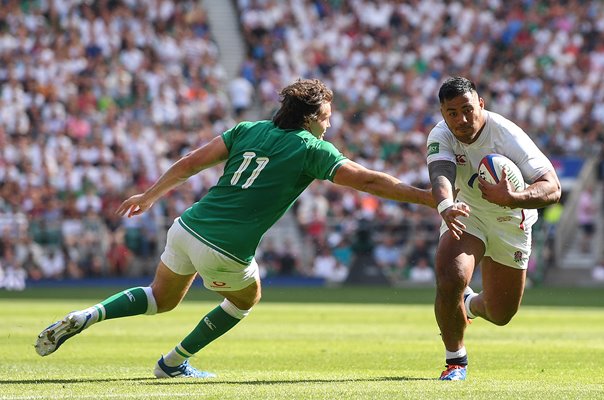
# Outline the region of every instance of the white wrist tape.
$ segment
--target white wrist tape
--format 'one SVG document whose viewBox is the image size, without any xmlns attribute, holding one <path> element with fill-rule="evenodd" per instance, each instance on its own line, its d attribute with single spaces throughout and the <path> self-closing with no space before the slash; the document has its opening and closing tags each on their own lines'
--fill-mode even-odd
<svg viewBox="0 0 604 400">
<path fill-rule="evenodd" d="M 443 211 L 452 206 L 455 204 L 453 200 L 449 198 L 446 198 L 440 202 L 437 207 L 437 210 L 440 215 Z"/>
</svg>

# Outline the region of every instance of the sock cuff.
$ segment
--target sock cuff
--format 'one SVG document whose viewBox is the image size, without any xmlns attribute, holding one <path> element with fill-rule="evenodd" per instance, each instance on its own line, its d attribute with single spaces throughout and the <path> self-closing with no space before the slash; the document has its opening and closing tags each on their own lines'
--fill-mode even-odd
<svg viewBox="0 0 604 400">
<path fill-rule="evenodd" d="M 98 316 L 97 318 L 97 322 L 99 322 L 103 321 L 106 317 L 106 311 L 104 306 L 100 303 L 98 303 L 92 307 L 96 312 Z"/>
<path fill-rule="evenodd" d="M 446 358 L 447 360 L 451 359 L 455 359 L 460 358 L 467 356 L 467 354 L 465 346 L 464 346 L 458 350 L 453 352 L 448 350 L 446 350 Z"/>
<path fill-rule="evenodd" d="M 151 287 L 142 287 L 140 288 L 144 291 L 147 298 L 147 309 L 145 313 L 143 314 L 148 315 L 153 315 L 157 313 L 157 304 L 153 294 L 152 289 Z"/>
<path fill-rule="evenodd" d="M 252 309 L 245 310 L 241 310 L 238 308 L 232 303 L 229 300 L 225 298 L 223 302 L 219 306 L 228 314 L 234 318 L 241 320 L 242 319 L 248 315 L 251 310 Z"/>
<path fill-rule="evenodd" d="M 466 312 L 468 318 L 472 319 L 476 318 L 476 315 L 475 315 L 471 312 L 470 305 L 471 300 L 475 297 L 478 296 L 478 293 L 473 293 L 469 295 L 468 295 L 464 302 L 464 304 Z"/>
<path fill-rule="evenodd" d="M 194 356 L 194 353 L 192 353 L 186 350 L 182 345 L 182 343 L 180 343 L 174 348 L 174 352 L 186 359 L 191 357 Z M 181 363 L 177 364 L 178 365 Z"/>
</svg>

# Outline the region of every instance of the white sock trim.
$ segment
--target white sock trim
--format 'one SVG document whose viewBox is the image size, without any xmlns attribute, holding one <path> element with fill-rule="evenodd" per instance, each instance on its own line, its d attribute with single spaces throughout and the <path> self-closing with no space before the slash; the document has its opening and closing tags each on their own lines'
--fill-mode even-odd
<svg viewBox="0 0 604 400">
<path fill-rule="evenodd" d="M 247 316 L 251 310 L 252 309 L 245 310 L 241 310 L 238 308 L 232 303 L 227 299 L 225 298 L 223 302 L 219 305 L 226 313 L 235 318 L 240 320 Z"/>
<path fill-rule="evenodd" d="M 462 348 L 454 352 L 452 352 L 448 350 L 446 350 L 446 359 L 450 359 L 459 358 L 466 356 L 467 354 L 465 346 L 462 347 Z"/>
<path fill-rule="evenodd" d="M 144 314 L 147 315 L 153 315 L 157 313 L 157 304 L 153 294 L 152 289 L 151 287 L 142 287 L 146 295 L 148 303 L 147 310 Z"/>
<path fill-rule="evenodd" d="M 195 355 L 188 352 L 188 351 L 183 348 L 181 344 L 179 344 L 174 348 L 173 352 L 174 351 L 184 357 L 185 357 L 189 358 L 194 356 Z"/>
<path fill-rule="evenodd" d="M 89 326 L 97 322 L 101 322 L 105 319 L 106 313 L 104 306 L 99 303 L 84 310 L 83 311 L 83 312 L 91 314 L 91 318 L 88 323 L 88 327 Z"/>
<path fill-rule="evenodd" d="M 466 311 L 467 317 L 472 319 L 476 318 L 476 315 L 475 315 L 471 312 L 470 305 L 471 300 L 475 297 L 478 296 L 478 293 L 473 293 L 468 295 L 464 302 L 465 309 Z"/>
</svg>

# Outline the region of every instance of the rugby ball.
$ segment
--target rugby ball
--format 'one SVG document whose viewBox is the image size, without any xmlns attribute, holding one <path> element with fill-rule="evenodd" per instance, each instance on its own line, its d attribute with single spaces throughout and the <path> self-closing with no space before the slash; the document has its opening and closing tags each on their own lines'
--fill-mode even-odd
<svg viewBox="0 0 604 400">
<path fill-rule="evenodd" d="M 525 183 L 522 175 L 519 169 L 511 160 L 504 156 L 499 154 L 489 154 L 481 159 L 478 169 L 478 175 L 490 183 L 495 184 L 499 182 L 502 175 L 502 171 L 505 170 L 507 178 L 511 186 L 513 191 L 520 191 L 525 189 Z"/>
</svg>

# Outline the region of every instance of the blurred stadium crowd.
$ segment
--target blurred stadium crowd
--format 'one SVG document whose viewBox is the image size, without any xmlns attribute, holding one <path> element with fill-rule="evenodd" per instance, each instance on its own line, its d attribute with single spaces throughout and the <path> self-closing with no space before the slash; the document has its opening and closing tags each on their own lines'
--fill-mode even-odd
<svg viewBox="0 0 604 400">
<path fill-rule="evenodd" d="M 1 1 L 0 13 L 0 275 L 36 280 L 149 274 L 154 268 L 167 225 L 215 182 L 221 171 L 216 168 L 193 178 L 140 218 L 122 219 L 112 213 L 124 198 L 147 187 L 175 160 L 244 118 L 269 118 L 278 104 L 278 89 L 299 77 L 323 78 L 335 91 L 332 125 L 326 136 L 350 158 L 418 186 L 429 185 L 425 160 L 425 139 L 432 126 L 440 120 L 437 91 L 441 81 L 448 75 L 465 75 L 476 81 L 487 108 L 513 119 L 550 155 L 586 157 L 602 153 L 604 135 L 604 5 L 601 1 L 471 0 L 448 1 L 306 0 L 237 0 L 242 34 L 248 49 L 239 79 L 229 80 L 219 61 L 219 50 L 212 37 L 207 14 L 198 1 L 75 0 Z M 311 262 L 302 262 L 295 245 L 277 249 L 271 241 L 263 243 L 259 257 L 267 275 L 318 275 L 336 282 L 345 280 L 354 261 L 373 262 L 392 283 L 411 279 L 430 283 L 432 260 L 440 219 L 433 210 L 390 202 L 317 182 L 298 201 L 294 209 L 306 248 L 314 248 Z"/>
</svg>

